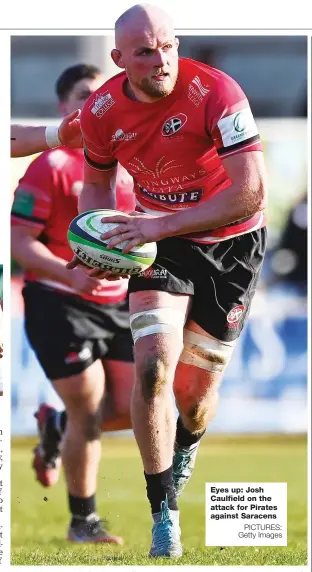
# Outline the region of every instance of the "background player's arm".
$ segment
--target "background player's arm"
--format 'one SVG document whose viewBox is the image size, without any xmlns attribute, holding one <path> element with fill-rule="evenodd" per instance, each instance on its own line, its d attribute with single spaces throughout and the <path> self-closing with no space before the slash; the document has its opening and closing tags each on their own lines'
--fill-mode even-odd
<svg viewBox="0 0 312 572">
<path fill-rule="evenodd" d="M 67 261 L 54 255 L 47 247 L 38 240 L 38 236 L 41 234 L 42 230 L 21 225 L 14 225 L 11 231 L 11 246 L 13 258 L 26 270 L 34 271 L 39 277 L 61 282 L 69 286 L 82 293 L 91 293 L 95 290 L 101 287 L 101 283 L 96 279 L 89 276 L 79 268 L 76 268 L 74 273 L 69 271 L 66 267 Z"/>
<path fill-rule="evenodd" d="M 45 131 L 46 127 L 42 126 L 35 127 L 19 125 L 11 125 L 11 157 L 16 158 L 26 156 L 49 149 L 48 145 L 45 138 Z"/>
<path fill-rule="evenodd" d="M 71 147 L 82 147 L 82 140 L 80 128 L 80 119 L 79 121 L 80 110 L 76 110 L 64 118 L 60 126 L 38 126 L 38 127 L 19 125 L 11 125 L 11 157 L 16 158 L 30 155 L 63 145 Z"/>
</svg>

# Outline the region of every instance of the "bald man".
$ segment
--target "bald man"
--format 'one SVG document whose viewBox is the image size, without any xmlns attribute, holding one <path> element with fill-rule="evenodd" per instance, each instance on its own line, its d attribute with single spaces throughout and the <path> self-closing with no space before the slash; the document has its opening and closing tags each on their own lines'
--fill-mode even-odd
<svg viewBox="0 0 312 572">
<path fill-rule="evenodd" d="M 108 248 L 120 249 L 122 241 L 129 241 L 123 252 L 128 253 L 135 245 L 157 241 L 156 261 L 148 270 L 130 278 L 130 321 L 135 347 L 136 380 L 132 402 L 132 423 L 142 459 L 153 520 L 151 557 L 179 557 L 182 553 L 177 499 L 191 477 L 200 440 L 215 413 L 218 400 L 218 389 L 233 349 L 248 316 L 263 260 L 266 241 L 265 214 L 266 194 L 265 173 L 260 138 L 246 95 L 235 81 L 223 72 L 192 60 L 178 57 L 178 44 L 171 19 L 160 8 L 142 3 L 129 9 L 116 21 L 116 47 L 111 54 L 116 65 L 123 71 L 105 83 L 86 103 L 82 111 L 81 124 L 85 145 L 85 179 L 80 201 L 80 211 L 102 208 L 115 209 L 115 186 L 117 161 L 133 176 L 138 211 L 132 216 L 114 216 L 108 221 L 119 223 L 116 229 L 101 236 L 109 239 Z M 172 389 L 180 415 L 176 423 Z M 102 270 L 94 269 L 94 275 L 107 276 L 103 264 Z M 74 258 L 68 268 L 74 268 L 78 261 Z"/>
<path fill-rule="evenodd" d="M 76 110 L 64 118 L 60 126 L 27 126 L 15 124 L 11 126 L 11 157 L 15 158 L 27 156 L 64 145 L 73 148 L 82 148 L 82 141 L 80 127 L 80 110 Z"/>
</svg>

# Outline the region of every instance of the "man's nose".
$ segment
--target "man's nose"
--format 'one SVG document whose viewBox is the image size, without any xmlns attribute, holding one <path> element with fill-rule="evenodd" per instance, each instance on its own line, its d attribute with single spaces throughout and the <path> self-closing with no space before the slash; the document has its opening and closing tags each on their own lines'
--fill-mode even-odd
<svg viewBox="0 0 312 572">
<path fill-rule="evenodd" d="M 156 51 L 155 49 L 154 62 L 154 66 L 159 68 L 164 67 L 167 63 L 167 58 L 165 52 L 164 53 L 161 49 L 157 49 Z"/>
</svg>

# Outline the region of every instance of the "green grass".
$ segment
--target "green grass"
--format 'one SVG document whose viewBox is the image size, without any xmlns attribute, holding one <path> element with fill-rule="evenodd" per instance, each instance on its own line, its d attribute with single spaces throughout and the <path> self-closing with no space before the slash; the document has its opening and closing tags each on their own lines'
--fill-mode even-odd
<svg viewBox="0 0 312 572">
<path fill-rule="evenodd" d="M 306 468 L 307 446 L 304 436 L 219 437 L 211 435 L 202 441 L 193 477 L 180 500 L 182 537 L 184 553 L 178 564 L 209 565 L 307 565 L 307 497 Z M 11 564 L 19 565 L 156 565 L 146 555 L 150 547 L 151 529 L 151 519 L 145 493 L 145 484 L 138 452 L 133 437 L 103 438 L 103 454 L 100 472 L 97 498 L 99 514 L 110 521 L 112 531 L 124 537 L 126 544 L 122 547 L 98 546 L 75 546 L 64 540 L 69 520 L 66 491 L 63 478 L 54 488 L 44 489 L 34 479 L 31 467 L 31 451 L 35 441 L 28 439 L 14 439 L 12 443 L 12 525 Z M 204 482 L 288 482 L 288 547 L 227 547 L 223 549 L 205 547 L 204 484 Z M 160 559 L 157 564 L 177 564 Z"/>
</svg>

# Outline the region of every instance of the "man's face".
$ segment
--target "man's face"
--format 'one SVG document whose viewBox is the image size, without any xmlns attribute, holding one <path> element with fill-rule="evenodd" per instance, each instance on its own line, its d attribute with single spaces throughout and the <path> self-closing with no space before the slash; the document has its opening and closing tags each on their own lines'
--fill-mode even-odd
<svg viewBox="0 0 312 572">
<path fill-rule="evenodd" d="M 94 78 L 85 78 L 80 80 L 76 83 L 74 85 L 66 100 L 60 103 L 59 106 L 60 111 L 63 116 L 67 115 L 73 111 L 77 109 L 82 109 L 85 103 L 89 96 L 105 82 L 105 78 L 101 73 Z"/>
<path fill-rule="evenodd" d="M 131 86 L 134 93 L 140 100 L 147 101 L 155 101 L 168 95 L 173 91 L 178 77 L 178 40 L 174 36 L 174 31 L 168 30 L 165 26 L 156 30 L 151 29 L 141 30 L 132 29 L 127 32 L 126 36 L 122 39 L 121 48 L 119 51 L 122 65 L 125 69 Z"/>
</svg>

